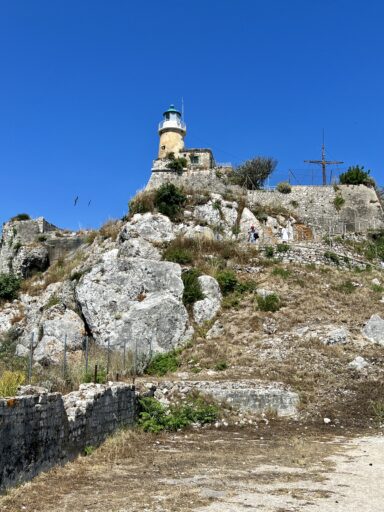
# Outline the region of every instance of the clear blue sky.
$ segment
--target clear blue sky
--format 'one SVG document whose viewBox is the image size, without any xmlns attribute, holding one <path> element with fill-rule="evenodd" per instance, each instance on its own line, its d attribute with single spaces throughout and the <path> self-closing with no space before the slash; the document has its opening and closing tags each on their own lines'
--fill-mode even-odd
<svg viewBox="0 0 384 512">
<path fill-rule="evenodd" d="M 94 227 L 111 217 L 121 217 L 131 196 L 146 183 L 158 145 L 157 124 L 170 102 L 180 106 L 183 96 L 188 130 L 186 144 L 190 147 L 212 147 L 217 160 L 237 163 L 257 154 L 274 156 L 279 162 L 275 181 L 287 177 L 287 169 L 305 170 L 304 159 L 320 157 L 322 129 L 325 128 L 328 157 L 370 168 L 379 183 L 383 183 L 384 115 L 383 101 L 384 81 L 384 7 L 382 1 L 324 0 L 143 0 L 0 0 L 0 222 L 21 211 L 43 216 L 64 228 Z M 80 202 L 73 208 L 73 200 L 77 195 Z"/>
</svg>

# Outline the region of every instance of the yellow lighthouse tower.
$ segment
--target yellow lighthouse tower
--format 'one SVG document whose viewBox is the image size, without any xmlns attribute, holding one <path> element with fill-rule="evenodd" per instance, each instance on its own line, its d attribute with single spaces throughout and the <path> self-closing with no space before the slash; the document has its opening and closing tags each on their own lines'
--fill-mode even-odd
<svg viewBox="0 0 384 512">
<path fill-rule="evenodd" d="M 179 154 L 184 148 L 184 138 L 186 134 L 186 126 L 181 118 L 181 114 L 172 104 L 163 114 L 163 120 L 159 125 L 158 131 L 160 138 L 158 158 L 161 159 L 166 158 L 168 153 L 174 153 L 175 157 L 177 158 Z"/>
</svg>

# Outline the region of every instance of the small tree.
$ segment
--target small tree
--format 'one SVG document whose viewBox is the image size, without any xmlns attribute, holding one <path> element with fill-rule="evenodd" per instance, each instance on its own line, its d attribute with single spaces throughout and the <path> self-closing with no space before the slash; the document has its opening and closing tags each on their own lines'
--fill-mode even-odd
<svg viewBox="0 0 384 512">
<path fill-rule="evenodd" d="M 357 166 L 352 166 L 348 168 L 346 172 L 341 174 L 339 178 L 340 184 L 347 185 L 364 185 L 370 187 L 375 186 L 375 181 L 370 176 L 371 170 L 365 171 L 363 166 L 355 165 Z"/>
<path fill-rule="evenodd" d="M 13 300 L 17 298 L 20 285 L 20 279 L 13 274 L 9 274 L 1 273 L 0 276 L 0 300 Z"/>
<path fill-rule="evenodd" d="M 265 181 L 275 169 L 278 161 L 270 157 L 263 157 L 259 156 L 246 161 L 242 164 L 235 168 L 234 173 L 232 178 L 234 183 L 247 188 L 247 189 L 252 190 L 260 189 L 263 185 Z"/>
</svg>

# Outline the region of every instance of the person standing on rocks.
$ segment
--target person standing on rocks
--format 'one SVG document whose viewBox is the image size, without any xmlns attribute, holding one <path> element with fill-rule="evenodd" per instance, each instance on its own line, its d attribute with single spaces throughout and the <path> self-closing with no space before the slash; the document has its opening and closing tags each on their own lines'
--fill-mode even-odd
<svg viewBox="0 0 384 512">
<path fill-rule="evenodd" d="M 251 226 L 248 232 L 248 242 L 252 243 L 253 244 L 257 243 L 258 238 L 259 240 L 259 235 L 254 225 L 251 225 Z"/>
</svg>

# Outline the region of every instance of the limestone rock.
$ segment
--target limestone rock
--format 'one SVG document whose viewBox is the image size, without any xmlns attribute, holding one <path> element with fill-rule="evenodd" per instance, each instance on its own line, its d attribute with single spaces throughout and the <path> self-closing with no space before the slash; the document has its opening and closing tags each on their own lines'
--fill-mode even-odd
<svg viewBox="0 0 384 512">
<path fill-rule="evenodd" d="M 326 345 L 344 344 L 348 342 L 349 338 L 349 332 L 344 328 L 337 328 L 329 331 L 325 336 L 321 337 L 322 342 Z"/>
<path fill-rule="evenodd" d="M 225 329 L 223 324 L 218 320 L 216 320 L 216 321 L 206 334 L 206 339 L 210 340 L 213 339 L 218 338 L 224 335 L 225 333 Z"/>
<path fill-rule="evenodd" d="M 243 241 L 247 240 L 248 236 L 248 232 L 251 226 L 254 225 L 259 234 L 260 237 L 262 230 L 261 224 L 259 221 L 251 211 L 246 206 L 242 212 L 240 219 L 240 236 Z"/>
<path fill-rule="evenodd" d="M 384 346 L 384 321 L 378 314 L 374 314 L 367 323 L 364 327 L 362 331 L 363 335 L 370 341 Z"/>
<path fill-rule="evenodd" d="M 121 349 L 125 341 L 127 349 L 138 349 L 141 353 L 156 352 L 169 350 L 184 340 L 188 333 L 188 314 L 182 302 L 183 285 L 180 266 L 174 263 L 137 258 L 118 257 L 118 251 L 113 250 L 104 255 L 102 262 L 91 269 L 79 282 L 76 289 L 77 298 L 88 325 L 97 343 L 106 345 L 109 339 L 111 345 Z"/>
<path fill-rule="evenodd" d="M 137 238 L 131 238 L 123 242 L 119 248 L 119 252 L 118 255 L 122 257 L 134 257 L 147 259 L 154 260 L 160 260 L 161 256 L 160 252 L 151 244 L 143 238 L 139 237 Z"/>
<path fill-rule="evenodd" d="M 147 241 L 156 243 L 169 242 L 175 238 L 172 221 L 167 217 L 158 213 L 155 214 L 149 212 L 142 214 L 135 214 L 132 219 L 123 226 L 119 236 L 120 241 L 128 240 L 131 238 L 135 238 L 140 237 Z"/>
<path fill-rule="evenodd" d="M 34 245 L 30 246 L 22 246 L 17 252 L 12 261 L 12 269 L 15 274 L 24 278 L 29 276 L 36 271 L 44 271 L 48 268 L 49 264 L 48 250 L 42 245 Z"/>
<path fill-rule="evenodd" d="M 348 364 L 348 367 L 355 370 L 360 371 L 364 370 L 369 364 L 362 356 L 357 356 L 355 359 Z"/>
<path fill-rule="evenodd" d="M 211 320 L 216 315 L 220 308 L 222 296 L 218 282 L 212 276 L 203 275 L 198 278 L 204 298 L 204 299 L 194 303 L 193 308 L 193 313 L 196 323 L 200 325 L 207 321 Z"/>
<path fill-rule="evenodd" d="M 84 325 L 80 317 L 73 310 L 65 310 L 60 306 L 55 306 L 44 312 L 40 329 L 42 335 L 41 339 L 38 343 L 33 355 L 35 361 L 39 362 L 43 362 L 47 364 L 52 363 L 58 363 L 62 355 L 66 337 L 66 345 L 68 351 L 78 350 L 82 348 L 84 333 L 85 335 Z"/>
</svg>

